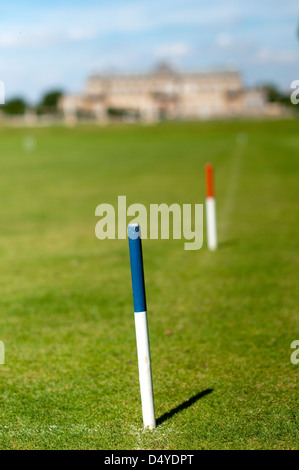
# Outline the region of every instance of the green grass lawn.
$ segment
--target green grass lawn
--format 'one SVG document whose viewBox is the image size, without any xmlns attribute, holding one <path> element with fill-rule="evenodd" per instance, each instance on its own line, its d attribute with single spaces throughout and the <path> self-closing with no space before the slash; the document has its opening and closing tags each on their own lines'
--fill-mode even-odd
<svg viewBox="0 0 299 470">
<path fill-rule="evenodd" d="M 0 339 L 5 343 L 6 363 L 0 367 L 0 449 L 298 449 L 298 424 L 296 394 L 299 366 L 291 363 L 291 342 L 298 338 L 298 165 L 299 144 L 298 121 L 290 121 L 165 124 L 149 127 L 130 126 L 21 129 L 0 129 L 0 260 Z M 139 389 L 129 256 L 127 240 L 98 240 L 95 236 L 95 206 L 104 202 L 117 205 L 117 195 L 127 195 L 127 203 L 205 203 L 204 166 L 208 160 L 215 165 L 219 237 L 219 250 L 213 254 L 207 250 L 205 233 L 203 248 L 197 251 L 184 251 L 184 240 L 143 240 L 143 247 L 157 425 L 155 431 L 143 430 Z"/>
</svg>

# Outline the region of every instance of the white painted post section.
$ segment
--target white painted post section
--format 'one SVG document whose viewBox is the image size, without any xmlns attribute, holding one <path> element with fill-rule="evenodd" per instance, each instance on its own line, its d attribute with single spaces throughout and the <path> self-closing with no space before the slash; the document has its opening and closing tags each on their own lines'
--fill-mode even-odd
<svg viewBox="0 0 299 470">
<path fill-rule="evenodd" d="M 140 389 L 142 406 L 143 423 L 145 427 L 152 429 L 156 427 L 152 380 L 151 364 L 148 329 L 147 312 L 134 312 L 135 320 L 136 340 L 137 346 L 137 350 L 139 374 Z"/>
<path fill-rule="evenodd" d="M 216 215 L 216 203 L 214 198 L 210 197 L 206 199 L 206 210 L 207 230 L 207 234 L 208 246 L 209 250 L 214 251 L 217 249 L 217 236 Z"/>
<path fill-rule="evenodd" d="M 209 250 L 214 251 L 217 249 L 218 242 L 217 237 L 217 232 L 216 209 L 216 203 L 214 195 L 213 167 L 209 162 L 206 166 L 206 194 L 207 192 L 206 201 L 206 214 L 207 236 L 207 242 Z"/>
</svg>

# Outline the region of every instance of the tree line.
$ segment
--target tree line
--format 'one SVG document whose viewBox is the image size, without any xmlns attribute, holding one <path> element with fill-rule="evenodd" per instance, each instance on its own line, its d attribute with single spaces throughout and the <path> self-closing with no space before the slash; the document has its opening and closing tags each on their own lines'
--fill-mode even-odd
<svg viewBox="0 0 299 470">
<path fill-rule="evenodd" d="M 43 95 L 38 103 L 34 106 L 27 102 L 24 98 L 17 96 L 6 101 L 1 107 L 2 112 L 7 115 L 16 116 L 24 115 L 28 111 L 34 112 L 38 115 L 58 115 L 58 104 L 59 100 L 63 93 L 62 90 L 51 90 Z"/>
</svg>

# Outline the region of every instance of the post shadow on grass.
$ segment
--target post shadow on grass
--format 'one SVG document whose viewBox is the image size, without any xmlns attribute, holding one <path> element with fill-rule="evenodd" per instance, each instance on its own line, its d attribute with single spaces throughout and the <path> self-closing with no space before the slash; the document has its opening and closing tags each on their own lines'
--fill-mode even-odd
<svg viewBox="0 0 299 470">
<path fill-rule="evenodd" d="M 183 410 L 188 408 L 195 403 L 200 399 L 209 394 L 213 392 L 213 389 L 207 389 L 194 395 L 190 398 L 168 412 L 159 417 L 156 421 L 157 426 L 161 425 L 162 423 L 175 415 Z"/>
</svg>

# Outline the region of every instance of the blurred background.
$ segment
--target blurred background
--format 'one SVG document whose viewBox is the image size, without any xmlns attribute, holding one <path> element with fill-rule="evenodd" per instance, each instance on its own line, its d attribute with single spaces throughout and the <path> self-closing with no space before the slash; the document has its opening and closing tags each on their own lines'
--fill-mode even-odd
<svg viewBox="0 0 299 470">
<path fill-rule="evenodd" d="M 72 123 L 75 119 L 105 121 L 114 119 L 153 121 L 164 119 L 195 119 L 200 118 L 255 115 L 283 115 L 290 112 L 290 85 L 298 73 L 299 50 L 298 33 L 299 14 L 297 1 L 293 0 L 273 6 L 272 0 L 250 2 L 230 0 L 224 3 L 219 0 L 213 0 L 208 3 L 196 0 L 169 0 L 161 1 L 113 0 L 109 2 L 90 0 L 84 2 L 65 0 L 45 4 L 34 0 L 17 0 L 13 3 L 0 6 L 0 78 L 5 84 L 6 105 L 0 109 L 2 117 L 25 115 L 28 122 L 55 117 Z"/>
<path fill-rule="evenodd" d="M 291 82 L 299 79 L 298 1 L 198 0 L 50 0 L 16 0 L 0 4 L 0 80 L 5 86 L 5 104 L 0 106 L 0 340 L 5 344 L 5 364 L 0 366 L 0 449 L 298 449 L 297 401 L 298 365 L 291 364 L 292 342 L 298 338 L 298 164 L 299 146 L 298 105 L 290 103 Z M 111 203 L 117 212 L 118 196 L 125 195 L 129 204 L 203 204 L 206 196 L 204 168 L 208 161 L 214 165 L 219 248 L 213 253 L 207 249 L 205 224 L 203 247 L 197 251 L 184 251 L 184 240 L 143 240 L 143 248 L 157 424 L 155 432 L 143 432 L 137 364 L 128 240 L 98 240 L 95 235 L 97 205 Z"/>
</svg>

